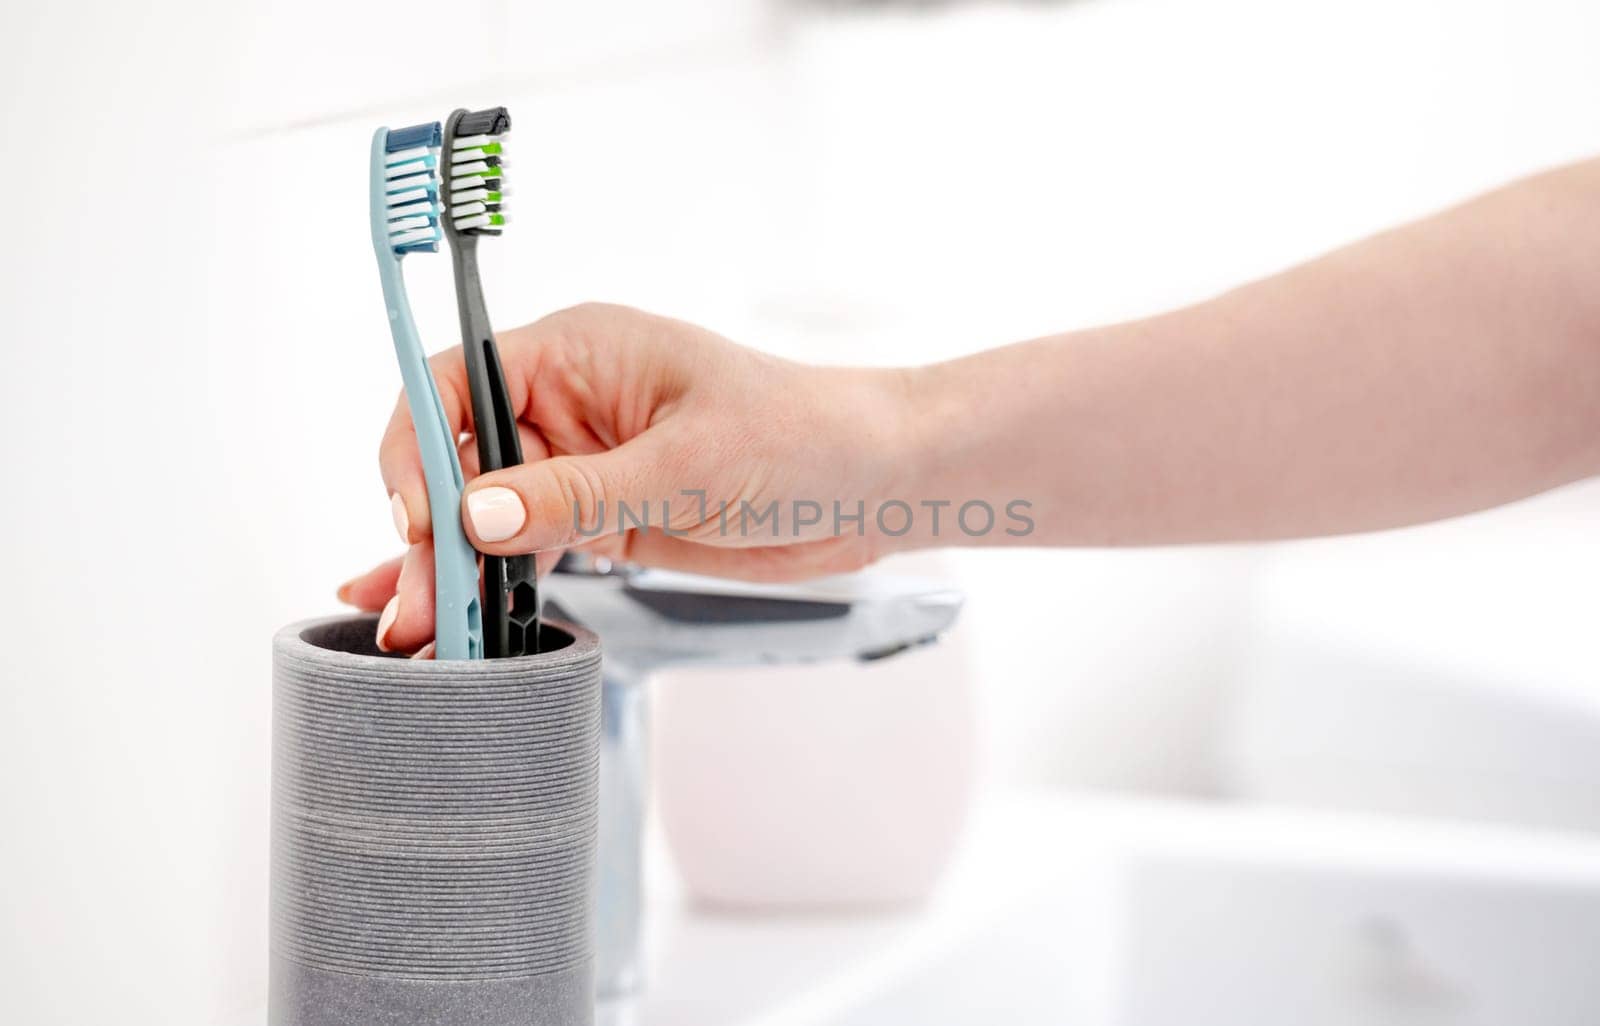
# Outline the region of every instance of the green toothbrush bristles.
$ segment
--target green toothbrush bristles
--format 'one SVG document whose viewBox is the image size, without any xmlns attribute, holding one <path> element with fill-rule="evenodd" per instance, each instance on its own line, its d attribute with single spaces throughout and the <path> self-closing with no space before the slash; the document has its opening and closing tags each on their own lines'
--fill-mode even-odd
<svg viewBox="0 0 1600 1026">
<path fill-rule="evenodd" d="M 453 227 L 458 232 L 470 234 L 495 233 L 507 223 L 502 207 L 507 190 L 503 186 L 505 168 L 503 138 L 497 135 L 458 136 L 452 141 L 450 158 L 449 213 Z"/>
</svg>

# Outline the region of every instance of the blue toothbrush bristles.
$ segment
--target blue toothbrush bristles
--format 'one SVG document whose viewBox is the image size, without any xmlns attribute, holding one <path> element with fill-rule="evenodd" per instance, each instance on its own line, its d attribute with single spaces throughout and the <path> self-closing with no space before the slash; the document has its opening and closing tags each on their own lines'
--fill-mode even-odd
<svg viewBox="0 0 1600 1026">
<path fill-rule="evenodd" d="M 426 146 L 418 146 L 396 151 L 386 151 L 385 163 L 391 165 L 405 162 L 411 160 L 429 157 L 432 151 Z"/>
<path fill-rule="evenodd" d="M 437 189 L 436 179 L 430 174 L 424 174 L 410 176 L 406 178 L 386 182 L 387 190 L 392 193 L 401 192 L 412 189 Z"/>
<path fill-rule="evenodd" d="M 420 201 L 433 198 L 433 193 L 424 187 L 408 188 L 396 192 L 390 182 L 390 189 L 386 194 L 390 203 L 396 205 Z"/>
<path fill-rule="evenodd" d="M 419 159 L 412 159 L 402 163 L 394 163 L 386 164 L 385 171 L 385 178 L 390 179 L 400 178 L 404 176 L 430 172 L 436 167 L 436 161 L 433 156 L 429 155 Z"/>
<path fill-rule="evenodd" d="M 442 130 L 438 122 L 390 131 L 385 145 L 384 174 L 386 181 L 385 203 L 390 244 L 397 254 L 422 251 L 435 253 L 442 234 L 438 221 L 442 208 L 439 202 L 438 149 L 442 140 Z"/>
</svg>

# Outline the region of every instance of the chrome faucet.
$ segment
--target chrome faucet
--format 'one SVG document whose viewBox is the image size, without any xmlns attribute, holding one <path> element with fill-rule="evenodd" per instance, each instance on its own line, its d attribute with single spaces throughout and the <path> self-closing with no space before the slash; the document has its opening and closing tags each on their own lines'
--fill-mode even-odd
<svg viewBox="0 0 1600 1026">
<path fill-rule="evenodd" d="M 957 591 L 924 581 L 875 573 L 826 578 L 795 585 L 757 585 L 611 564 L 608 560 L 568 555 L 546 584 L 549 611 L 582 624 L 599 634 L 603 647 L 602 718 L 596 971 L 597 992 L 602 999 L 630 994 L 642 986 L 643 840 L 648 773 L 646 746 L 649 712 L 645 682 L 656 670 L 678 666 L 752 666 L 883 658 L 935 640 L 955 621 L 963 599 Z"/>
</svg>

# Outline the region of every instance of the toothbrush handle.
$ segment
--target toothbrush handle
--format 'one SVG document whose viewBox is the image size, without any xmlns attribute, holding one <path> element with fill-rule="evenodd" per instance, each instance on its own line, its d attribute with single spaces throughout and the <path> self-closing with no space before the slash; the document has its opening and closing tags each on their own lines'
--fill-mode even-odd
<svg viewBox="0 0 1600 1026">
<path fill-rule="evenodd" d="M 523 463 L 517 425 L 486 310 L 478 270 L 476 236 L 461 236 L 453 250 L 459 311 L 481 469 L 486 471 L 503 469 Z M 535 558 L 531 555 L 507 557 L 484 555 L 484 639 L 487 658 L 535 654 L 539 651 L 539 603 Z"/>
<path fill-rule="evenodd" d="M 460 510 L 463 481 L 455 441 L 406 300 L 399 260 L 380 261 L 380 272 L 394 343 L 423 464 L 432 519 L 436 569 L 436 609 L 435 642 L 437 659 L 475 659 L 484 657 L 476 556 L 461 526 Z"/>
</svg>

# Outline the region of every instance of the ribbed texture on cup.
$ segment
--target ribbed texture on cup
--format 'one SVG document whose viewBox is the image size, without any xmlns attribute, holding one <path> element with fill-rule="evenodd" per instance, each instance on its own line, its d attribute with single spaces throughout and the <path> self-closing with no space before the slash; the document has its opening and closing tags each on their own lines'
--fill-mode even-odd
<svg viewBox="0 0 1600 1026">
<path fill-rule="evenodd" d="M 274 644 L 273 895 L 272 943 L 275 955 L 311 968 L 363 976 L 446 981 L 497 980 L 561 972 L 591 958 L 594 857 L 597 829 L 600 649 L 591 633 L 563 624 L 551 624 L 547 637 L 574 639 L 558 651 L 517 659 L 436 662 L 381 657 L 372 646 L 373 617 L 351 617 L 298 624 L 279 633 Z"/>
</svg>

